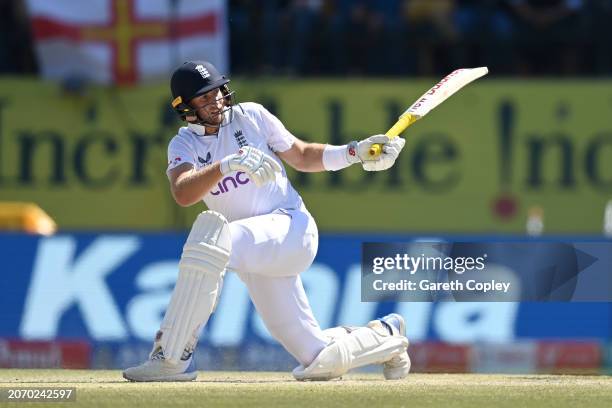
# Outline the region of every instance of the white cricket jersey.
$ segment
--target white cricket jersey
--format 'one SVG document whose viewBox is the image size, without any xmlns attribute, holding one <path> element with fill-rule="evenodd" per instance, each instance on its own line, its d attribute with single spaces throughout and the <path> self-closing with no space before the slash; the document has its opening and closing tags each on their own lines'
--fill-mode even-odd
<svg viewBox="0 0 612 408">
<path fill-rule="evenodd" d="M 303 205 L 301 198 L 289 181 L 282 162 L 274 152 L 282 152 L 287 150 L 293 145 L 295 138 L 276 117 L 259 104 L 248 102 L 239 104 L 233 107 L 233 118 L 229 124 L 220 128 L 217 135 L 202 135 L 203 127 L 190 125 L 180 128 L 177 135 L 170 141 L 168 148 L 168 171 L 184 163 L 190 163 L 199 169 L 218 161 L 231 154 L 237 153 L 240 147 L 248 145 L 258 149 L 274 158 L 282 166 L 282 172 L 276 174 L 276 181 L 257 187 L 244 172 L 233 172 L 226 174 L 220 182 L 202 198 L 209 210 L 218 211 L 231 221 L 269 213 L 277 209 L 300 209 Z M 230 113 L 226 112 L 226 120 Z"/>
</svg>

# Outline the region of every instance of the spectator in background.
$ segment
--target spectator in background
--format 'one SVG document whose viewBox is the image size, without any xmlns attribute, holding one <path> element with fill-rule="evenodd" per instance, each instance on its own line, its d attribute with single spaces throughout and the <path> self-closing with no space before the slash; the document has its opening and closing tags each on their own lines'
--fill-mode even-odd
<svg viewBox="0 0 612 408">
<path fill-rule="evenodd" d="M 256 72 L 256 68 L 260 64 L 261 52 L 255 52 L 260 50 L 257 45 L 261 42 L 259 34 L 260 30 L 256 10 L 253 6 L 253 3 L 248 0 L 229 0 L 228 8 L 229 20 L 228 25 L 230 61 L 233 73 L 239 73 Z"/>
<path fill-rule="evenodd" d="M 235 72 L 274 74 L 305 74 L 309 73 L 318 66 L 317 60 L 311 61 L 312 56 L 318 57 L 317 53 L 310 52 L 320 39 L 318 34 L 323 13 L 324 0 L 269 0 L 255 5 L 251 2 L 243 0 L 230 0 L 230 28 L 232 65 L 236 68 Z"/>
<path fill-rule="evenodd" d="M 612 45 L 610 41 L 612 37 L 612 0 L 589 0 L 585 6 L 589 23 L 586 31 L 588 40 L 584 44 L 586 51 L 586 55 L 591 56 L 588 60 L 591 73 L 598 75 L 612 75 Z"/>
<path fill-rule="evenodd" d="M 450 64 L 448 60 L 448 53 L 457 39 L 457 31 L 453 19 L 455 0 L 438 0 L 434 1 L 424 0 L 405 0 L 402 5 L 404 22 L 407 28 L 407 32 L 405 44 L 405 60 L 415 63 L 411 72 L 421 75 L 439 74 L 443 71 L 448 71 Z"/>
<path fill-rule="evenodd" d="M 388 0 L 381 2 L 370 0 L 336 0 L 330 3 L 328 22 L 327 46 L 333 72 L 340 74 L 347 73 L 361 75 L 365 74 L 382 75 L 396 74 L 401 72 L 402 59 L 398 51 L 402 46 L 402 37 L 400 13 L 402 0 Z"/>
<path fill-rule="evenodd" d="M 319 26 L 323 12 L 323 0 L 292 0 L 289 6 L 288 14 L 290 23 L 289 27 L 288 40 L 289 73 L 294 74 L 302 74 L 312 71 L 315 67 L 319 65 L 316 57 L 321 57 L 320 53 L 310 52 L 315 44 L 320 40 L 319 35 L 320 30 Z M 314 61 L 310 60 L 312 56 L 315 56 Z"/>
<path fill-rule="evenodd" d="M 591 74 L 595 68 L 599 73 L 610 73 L 612 65 L 609 49 L 611 0 L 385 0 L 271 0 L 256 3 L 243 0 L 229 0 L 232 68 L 237 73 L 256 73 L 311 75 L 440 75 L 460 66 L 490 65 L 492 71 L 499 74 Z M 588 51 L 581 51 L 587 45 Z"/>
<path fill-rule="evenodd" d="M 38 71 L 33 49 L 33 44 L 30 32 L 30 25 L 24 2 L 20 0 L 11 1 L 7 0 L 2 0 L 0 3 L 0 72 L 11 74 L 32 74 Z"/>
<path fill-rule="evenodd" d="M 458 35 L 457 42 L 452 53 L 455 67 L 488 65 L 492 71 L 498 74 L 507 74 L 511 72 L 514 59 L 511 47 L 511 39 L 514 34 L 514 28 L 511 18 L 509 9 L 503 0 L 456 0 L 453 16 L 454 25 Z"/>
<path fill-rule="evenodd" d="M 335 0 L 333 3 L 333 14 L 329 21 L 329 52 L 332 63 L 332 69 L 334 73 L 341 74 L 345 73 L 352 74 L 363 73 L 362 60 L 360 56 L 368 45 L 365 39 L 365 35 L 367 24 L 367 17 L 368 11 L 367 4 L 367 0 Z"/>
<path fill-rule="evenodd" d="M 367 59 L 368 65 L 367 70 L 369 74 L 382 75 L 398 74 L 404 71 L 403 65 L 405 61 L 402 57 L 401 50 L 405 44 L 407 38 L 403 35 L 405 32 L 401 16 L 402 0 L 388 0 L 381 2 L 371 2 L 369 6 L 368 21 L 368 30 L 366 34 L 370 44 L 369 50 L 370 52 Z"/>
<path fill-rule="evenodd" d="M 580 0 L 507 0 L 514 13 L 517 31 L 516 40 L 518 44 L 519 52 L 518 65 L 516 71 L 522 74 L 534 74 L 555 73 L 572 74 L 578 72 L 580 60 L 579 55 L 579 45 L 582 40 L 583 29 L 582 24 L 584 2 Z"/>
<path fill-rule="evenodd" d="M 267 0 L 260 5 L 261 13 L 261 29 L 263 44 L 262 50 L 264 59 L 261 67 L 264 74 L 276 74 L 281 72 L 281 68 L 286 67 L 287 63 L 284 57 L 286 56 L 287 40 L 290 26 L 289 15 L 289 8 L 291 0 Z"/>
</svg>

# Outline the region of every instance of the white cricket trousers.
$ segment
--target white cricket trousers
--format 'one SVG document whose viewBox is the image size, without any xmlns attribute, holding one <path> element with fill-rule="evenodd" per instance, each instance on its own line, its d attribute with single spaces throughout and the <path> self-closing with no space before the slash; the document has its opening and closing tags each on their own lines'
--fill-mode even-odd
<svg viewBox="0 0 612 408">
<path fill-rule="evenodd" d="M 309 365 L 329 341 L 322 331 L 312 312 L 299 275 L 310 266 L 316 254 L 318 245 L 318 231 L 314 220 L 305 208 L 298 210 L 278 210 L 273 213 L 239 220 L 230 223 L 230 231 L 232 238 L 232 251 L 227 269 L 237 273 L 248 289 L 252 301 L 270 333 L 304 366 Z"/>
</svg>

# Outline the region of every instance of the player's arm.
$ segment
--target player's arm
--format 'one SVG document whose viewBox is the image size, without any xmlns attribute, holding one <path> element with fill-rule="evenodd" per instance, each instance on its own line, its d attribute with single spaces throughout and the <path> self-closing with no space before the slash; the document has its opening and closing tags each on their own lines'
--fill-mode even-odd
<svg viewBox="0 0 612 408">
<path fill-rule="evenodd" d="M 296 138 L 291 148 L 283 152 L 276 152 L 279 157 L 293 168 L 299 171 L 306 172 L 319 172 L 327 170 L 323 167 L 323 153 L 327 145 L 316 143 L 308 143 Z"/>
<path fill-rule="evenodd" d="M 178 204 L 184 207 L 190 206 L 200 201 L 219 181 L 223 176 L 220 167 L 220 161 L 197 171 L 191 163 L 184 163 L 168 171 L 167 173 L 170 183 L 171 192 L 173 197 Z"/>
<path fill-rule="evenodd" d="M 229 155 L 218 162 L 216 162 L 197 171 L 191 163 L 184 163 L 167 171 L 170 183 L 172 195 L 177 203 L 182 206 L 189 206 L 195 204 L 215 186 L 223 176 L 231 172 L 243 171 L 258 187 L 276 179 L 276 173 L 281 172 L 281 167 L 274 159 L 255 148 L 248 146 L 240 148 L 238 153 Z"/>
<path fill-rule="evenodd" d="M 392 139 L 384 135 L 375 135 L 359 142 L 354 141 L 346 145 L 338 146 L 305 142 L 292 135 L 276 117 L 259 104 L 249 104 L 248 109 L 261 123 L 262 128 L 270 146 L 282 160 L 298 171 L 307 172 L 336 171 L 360 162 L 366 171 L 375 171 L 384 170 L 392 166 L 404 145 L 404 139 L 397 137 Z M 383 146 L 381 154 L 374 156 L 369 155 L 369 151 L 375 143 Z"/>
<path fill-rule="evenodd" d="M 336 171 L 360 162 L 366 171 L 378 171 L 387 169 L 393 165 L 404 145 L 404 139 L 398 137 L 391 139 L 384 135 L 375 135 L 359 142 L 354 141 L 346 145 L 338 146 L 306 142 L 296 138 L 288 150 L 281 152 L 276 152 L 278 156 L 296 170 L 304 172 Z M 369 150 L 373 144 L 383 144 L 383 154 L 373 158 L 369 155 Z"/>
</svg>

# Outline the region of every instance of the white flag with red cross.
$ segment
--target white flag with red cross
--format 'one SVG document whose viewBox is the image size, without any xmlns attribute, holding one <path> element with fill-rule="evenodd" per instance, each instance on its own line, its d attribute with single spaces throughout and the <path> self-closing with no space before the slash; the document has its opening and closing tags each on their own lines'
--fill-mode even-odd
<svg viewBox="0 0 612 408">
<path fill-rule="evenodd" d="M 106 84 L 130 84 L 151 79 L 159 79 L 167 77 L 175 67 L 185 61 L 198 59 L 210 61 L 222 72 L 228 72 L 228 43 L 226 25 L 226 0 L 27 0 L 41 73 L 44 77 L 59 80 L 76 77 Z"/>
</svg>

